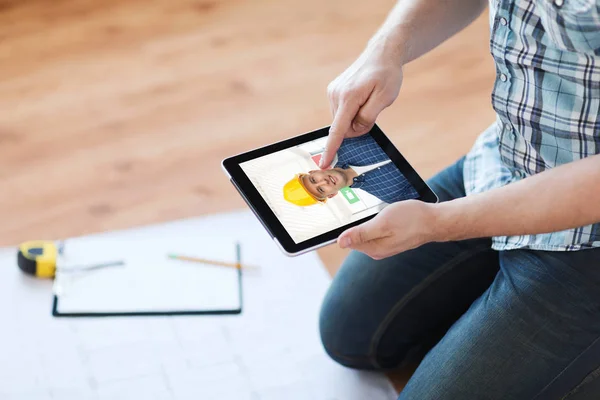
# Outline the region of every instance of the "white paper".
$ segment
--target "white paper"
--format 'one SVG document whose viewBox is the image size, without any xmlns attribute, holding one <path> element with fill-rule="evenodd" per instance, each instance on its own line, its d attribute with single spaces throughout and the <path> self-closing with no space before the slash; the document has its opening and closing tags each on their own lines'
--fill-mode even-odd
<svg viewBox="0 0 600 400">
<path fill-rule="evenodd" d="M 167 258 L 170 253 L 232 263 L 237 262 L 236 247 L 233 241 L 173 233 L 172 235 L 147 237 L 121 232 L 112 236 L 92 237 L 72 239 L 65 242 L 64 255 L 60 257 L 54 290 L 58 297 L 58 312 L 63 313 L 106 313 L 235 310 L 241 308 L 238 269 Z M 124 264 L 97 269 L 76 271 L 93 265 L 121 261 Z"/>
<path fill-rule="evenodd" d="M 338 365 L 328 358 L 321 345 L 318 332 L 318 315 L 321 302 L 330 281 L 315 252 L 291 259 L 281 254 L 252 214 L 244 212 L 182 221 L 123 232 L 108 233 L 95 236 L 95 240 L 123 239 L 134 234 L 143 241 L 159 237 L 168 242 L 170 236 L 218 239 L 228 243 L 241 240 L 243 261 L 258 266 L 259 272 L 245 274 L 243 280 L 243 311 L 241 315 L 215 316 L 104 318 L 59 319 L 51 316 L 52 282 L 23 276 L 16 266 L 15 248 L 0 252 L 0 312 L 4 316 L 0 338 L 0 399 L 126 399 L 141 398 L 175 400 L 263 400 L 282 399 L 332 400 L 395 399 L 395 392 L 383 374 L 354 371 Z"/>
</svg>

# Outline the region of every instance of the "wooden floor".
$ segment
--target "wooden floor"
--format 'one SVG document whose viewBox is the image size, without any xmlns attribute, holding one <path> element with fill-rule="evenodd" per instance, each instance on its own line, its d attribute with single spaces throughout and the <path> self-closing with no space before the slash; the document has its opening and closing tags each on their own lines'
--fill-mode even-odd
<svg viewBox="0 0 600 400">
<path fill-rule="evenodd" d="M 41 238 L 51 239 L 147 224 L 246 207 L 220 169 L 221 158 L 329 124 L 331 120 L 325 91 L 328 83 L 354 60 L 394 3 L 388 0 L 346 0 L 342 1 L 240 0 L 53 0 L 0 0 L 0 246 Z M 495 72 L 489 52 L 489 32 L 486 13 L 465 31 L 405 69 L 404 86 L 396 103 L 383 113 L 378 123 L 422 175 L 427 178 L 467 151 L 478 133 L 494 120 L 489 98 Z M 319 253 L 333 275 L 345 253 L 332 245 Z M 404 379 L 396 378 L 398 388 Z"/>
</svg>

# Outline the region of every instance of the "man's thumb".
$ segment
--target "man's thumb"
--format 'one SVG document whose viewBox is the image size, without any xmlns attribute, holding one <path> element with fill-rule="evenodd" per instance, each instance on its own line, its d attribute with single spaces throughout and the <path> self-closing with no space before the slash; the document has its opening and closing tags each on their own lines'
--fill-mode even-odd
<svg viewBox="0 0 600 400">
<path fill-rule="evenodd" d="M 353 248 L 361 245 L 373 239 L 372 231 L 370 223 L 366 223 L 361 225 L 354 227 L 342 233 L 339 237 L 338 242 L 341 248 Z"/>
</svg>

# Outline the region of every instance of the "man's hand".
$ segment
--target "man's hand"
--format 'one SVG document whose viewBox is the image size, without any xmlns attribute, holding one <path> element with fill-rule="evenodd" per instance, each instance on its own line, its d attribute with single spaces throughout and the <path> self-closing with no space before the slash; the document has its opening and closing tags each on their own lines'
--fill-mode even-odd
<svg viewBox="0 0 600 400">
<path fill-rule="evenodd" d="M 400 55 L 395 51 L 385 50 L 383 45 L 373 44 L 345 71 L 328 85 L 328 95 L 332 114 L 334 118 L 329 134 L 325 150 L 320 163 L 320 168 L 327 168 L 331 163 L 344 138 L 359 136 L 370 131 L 374 124 L 377 117 L 383 109 L 391 105 L 398 95 L 402 82 L 402 64 Z"/>
<path fill-rule="evenodd" d="M 343 233 L 337 241 L 342 248 L 350 248 L 363 252 L 375 259 L 380 259 L 432 242 L 456 241 L 484 237 L 530 235 L 554 232 L 600 223 L 600 153 L 589 157 L 556 167 L 513 183 L 481 193 L 439 203 L 427 203 L 417 200 L 408 200 L 388 205 L 374 218 Z"/>
<path fill-rule="evenodd" d="M 358 136 L 369 131 L 382 110 L 394 102 L 398 95 L 402 81 L 402 66 L 426 53 L 471 23 L 487 6 L 487 0 L 450 0 L 442 2 L 434 0 L 405 0 L 398 1 L 384 23 L 370 41 L 362 55 L 345 71 L 329 85 L 328 92 L 331 109 L 334 118 L 320 167 L 327 168 L 331 163 L 344 137 Z"/>
<path fill-rule="evenodd" d="M 360 251 L 377 260 L 391 256 L 417 247 L 428 242 L 434 241 L 435 237 L 436 215 L 435 209 L 436 205 L 414 200 L 408 200 L 389 205 L 380 212 L 377 216 L 363 224 L 353 227 L 341 234 L 337 241 L 342 248 L 349 248 Z"/>
</svg>

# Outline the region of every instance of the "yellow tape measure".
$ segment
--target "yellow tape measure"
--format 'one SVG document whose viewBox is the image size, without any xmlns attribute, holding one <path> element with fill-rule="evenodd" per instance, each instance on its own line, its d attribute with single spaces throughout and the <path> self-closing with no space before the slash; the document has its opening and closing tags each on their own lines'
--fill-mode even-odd
<svg viewBox="0 0 600 400">
<path fill-rule="evenodd" d="M 60 251 L 53 241 L 29 241 L 19 245 L 18 256 L 18 265 L 21 270 L 26 273 L 41 278 L 54 278 L 56 271 L 56 265 L 58 256 Z"/>
</svg>

